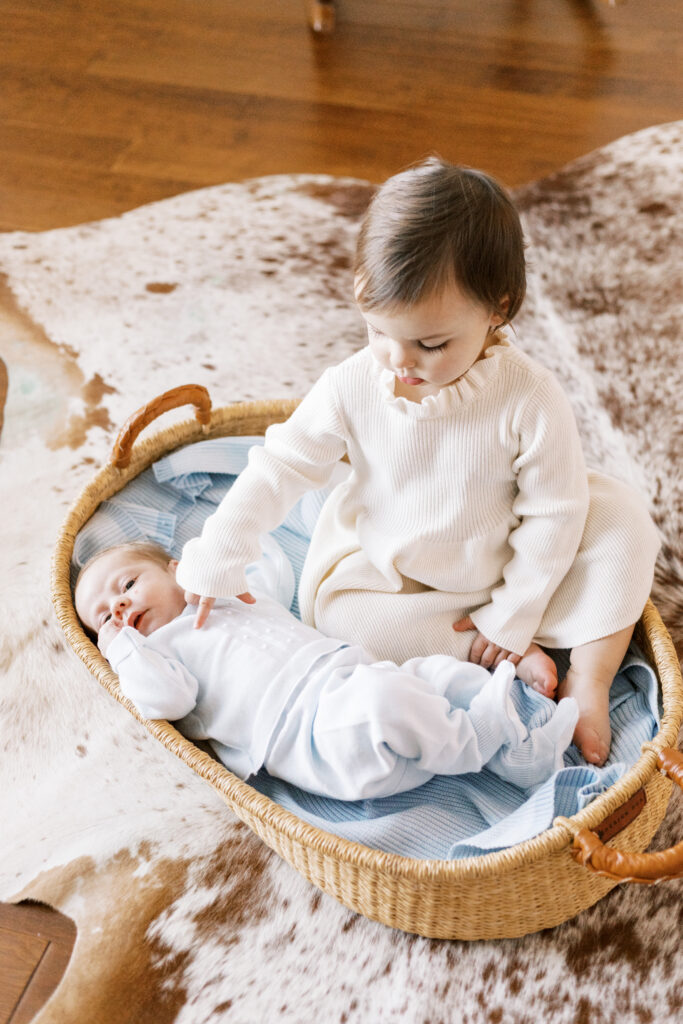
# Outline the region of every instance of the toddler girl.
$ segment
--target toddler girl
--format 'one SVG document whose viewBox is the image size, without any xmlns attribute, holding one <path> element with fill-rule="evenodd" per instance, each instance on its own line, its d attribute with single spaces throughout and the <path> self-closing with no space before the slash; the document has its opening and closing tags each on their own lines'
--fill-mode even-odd
<svg viewBox="0 0 683 1024">
<path fill-rule="evenodd" d="M 215 597 L 238 595 L 249 601 L 243 567 L 258 556 L 258 535 L 275 527 L 304 490 L 324 486 L 339 459 L 347 454 L 352 471 L 327 500 L 313 535 L 298 595 L 303 619 L 329 635 L 359 643 L 377 658 L 402 662 L 415 655 L 450 654 L 490 667 L 509 657 L 522 680 L 549 696 L 558 687 L 555 666 L 539 646 L 571 649 L 570 667 L 558 694 L 577 698 L 580 715 L 574 738 L 587 761 L 602 765 L 609 751 L 608 693 L 650 590 L 659 541 L 642 501 L 625 484 L 586 470 L 576 425 L 569 403 L 551 373 L 515 347 L 504 328 L 518 312 L 525 293 L 525 263 L 520 220 L 506 192 L 485 174 L 432 159 L 386 181 L 372 202 L 360 229 L 355 270 L 356 301 L 367 324 L 369 346 L 323 374 L 286 423 L 269 428 L 263 448 L 253 448 L 248 466 L 198 537 L 186 544 L 177 574 L 189 601 L 200 604 L 196 622 L 200 627 Z"/>
</svg>

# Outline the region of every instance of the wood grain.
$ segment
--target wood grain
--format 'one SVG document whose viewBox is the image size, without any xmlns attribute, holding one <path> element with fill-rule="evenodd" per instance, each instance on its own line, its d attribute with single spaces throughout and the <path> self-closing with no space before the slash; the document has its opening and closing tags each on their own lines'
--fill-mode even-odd
<svg viewBox="0 0 683 1024">
<path fill-rule="evenodd" d="M 76 927 L 70 919 L 43 904 L 27 902 L 15 905 L 0 903 L 0 1024 L 28 1024 L 54 991 L 66 969 L 76 937 Z"/>
<path fill-rule="evenodd" d="M 302 0 L 201 0 L 92 0 L 88 1 L 4 0 L 0 54 L 0 230 L 41 230 L 118 214 L 138 205 L 198 187 L 272 173 L 319 172 L 380 180 L 430 151 L 489 170 L 511 187 L 544 175 L 571 159 L 633 130 L 681 117 L 680 49 L 683 33 L 676 0 L 633 0 L 614 9 L 597 0 L 345 0 L 337 6 L 336 30 L 330 36 L 311 33 Z"/>
</svg>

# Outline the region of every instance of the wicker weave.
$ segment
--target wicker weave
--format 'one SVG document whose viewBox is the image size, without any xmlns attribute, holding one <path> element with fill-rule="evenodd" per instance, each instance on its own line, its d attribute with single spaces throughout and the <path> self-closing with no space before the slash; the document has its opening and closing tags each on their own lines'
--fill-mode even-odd
<svg viewBox="0 0 683 1024">
<path fill-rule="evenodd" d="M 185 738 L 168 722 L 142 720 L 132 703 L 121 694 L 116 675 L 84 633 L 74 610 L 70 586 L 70 562 L 77 533 L 99 505 L 159 458 L 177 448 L 209 437 L 262 434 L 270 423 L 286 420 L 297 403 L 275 401 L 238 404 L 212 411 L 208 427 L 188 419 L 135 444 L 129 464 L 124 470 L 108 465 L 85 488 L 70 511 L 60 533 L 53 559 L 52 582 L 53 601 L 62 628 L 71 646 L 102 685 L 162 743 L 216 789 L 238 817 L 266 843 L 318 887 L 365 916 L 403 930 L 437 938 L 480 939 L 514 937 L 557 925 L 598 901 L 618 883 L 580 866 L 571 855 L 572 839 L 581 828 L 593 829 L 643 787 L 648 800 L 639 815 L 606 845 L 617 849 L 639 851 L 646 849 L 665 814 L 673 783 L 657 769 L 658 751 L 675 746 L 683 714 L 683 684 L 673 644 L 654 606 L 649 601 L 638 628 L 638 642 L 655 665 L 661 682 L 664 710 L 660 731 L 635 764 L 618 782 L 571 819 L 558 819 L 554 826 L 533 839 L 499 852 L 458 861 L 418 860 L 380 852 L 316 829 L 254 790 Z"/>
</svg>

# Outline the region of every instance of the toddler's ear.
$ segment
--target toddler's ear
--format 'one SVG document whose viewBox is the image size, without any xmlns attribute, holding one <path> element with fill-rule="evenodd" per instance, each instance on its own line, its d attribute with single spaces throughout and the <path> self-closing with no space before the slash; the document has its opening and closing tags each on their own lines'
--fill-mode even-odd
<svg viewBox="0 0 683 1024">
<path fill-rule="evenodd" d="M 499 314 L 495 317 L 500 321 L 499 325 L 505 322 L 505 318 L 509 312 L 510 306 L 510 300 L 509 295 L 504 295 L 498 305 Z"/>
<path fill-rule="evenodd" d="M 176 572 L 179 561 L 175 559 L 171 559 L 168 564 L 168 570 L 175 580 L 176 577 Z"/>
</svg>

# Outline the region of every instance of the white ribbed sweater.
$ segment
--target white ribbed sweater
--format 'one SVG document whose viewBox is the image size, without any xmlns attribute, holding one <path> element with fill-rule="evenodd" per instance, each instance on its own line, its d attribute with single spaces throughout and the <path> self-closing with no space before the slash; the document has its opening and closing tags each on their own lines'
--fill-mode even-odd
<svg viewBox="0 0 683 1024">
<path fill-rule="evenodd" d="M 394 375 L 380 368 L 367 348 L 325 372 L 287 422 L 268 429 L 264 448 L 253 448 L 247 467 L 198 537 L 185 546 L 177 576 L 182 587 L 205 596 L 227 597 L 248 589 L 243 567 L 259 557 L 258 535 L 277 526 L 302 492 L 325 485 L 338 459 L 348 454 L 351 476 L 331 494 L 312 539 L 301 584 L 300 602 L 304 619 L 313 623 L 316 593 L 324 577 L 327 591 L 339 577 L 339 586 L 398 593 L 407 579 L 452 596 L 453 619 L 472 611 L 478 630 L 503 647 L 523 654 L 535 634 L 552 594 L 571 566 L 581 539 L 589 503 L 588 483 L 579 436 L 570 404 L 552 374 L 501 336 L 460 380 L 418 403 L 394 396 Z M 354 580 L 344 569 L 353 565 Z"/>
</svg>

